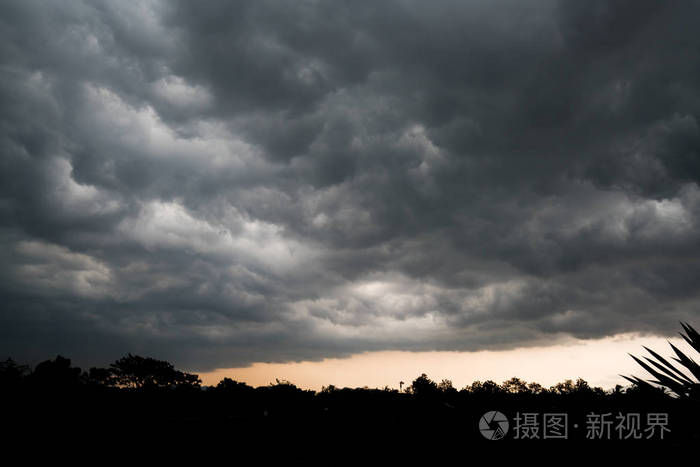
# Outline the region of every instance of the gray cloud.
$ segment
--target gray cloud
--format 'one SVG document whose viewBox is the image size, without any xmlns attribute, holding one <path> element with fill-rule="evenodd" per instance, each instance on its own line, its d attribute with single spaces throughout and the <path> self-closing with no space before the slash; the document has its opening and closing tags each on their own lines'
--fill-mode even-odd
<svg viewBox="0 0 700 467">
<path fill-rule="evenodd" d="M 1 353 L 29 362 L 63 352 L 83 364 L 104 364 L 128 352 L 150 353 L 196 370 L 266 361 L 312 359 L 385 349 L 427 350 L 505 348 L 551 341 L 563 335 L 598 337 L 624 332 L 673 333 L 678 319 L 696 319 L 700 308 L 697 258 L 700 253 L 700 94 L 694 2 L 498 2 L 332 1 L 143 2 L 137 5 L 98 1 L 54 3 L 6 0 L 0 8 L 0 235 Z"/>
</svg>

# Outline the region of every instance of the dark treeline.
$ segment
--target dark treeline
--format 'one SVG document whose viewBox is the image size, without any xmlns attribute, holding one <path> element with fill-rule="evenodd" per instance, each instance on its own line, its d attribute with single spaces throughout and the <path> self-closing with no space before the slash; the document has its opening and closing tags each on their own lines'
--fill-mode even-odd
<svg viewBox="0 0 700 467">
<path fill-rule="evenodd" d="M 105 368 L 91 368 L 85 371 L 73 366 L 68 358 L 60 357 L 42 362 L 32 369 L 8 359 L 0 363 L 0 392 L 5 420 L 13 423 L 19 433 L 29 433 L 33 436 L 78 432 L 79 436 L 98 437 L 105 433 L 160 434 L 215 437 L 234 437 L 239 440 L 254 437 L 312 437 L 317 440 L 338 439 L 339 433 L 360 437 L 368 441 L 391 438 L 433 440 L 450 443 L 492 443 L 479 434 L 479 420 L 486 411 L 496 410 L 507 415 L 513 424 L 519 414 L 567 413 L 569 420 L 568 443 L 600 443 L 604 441 L 586 438 L 586 415 L 590 414 L 663 413 L 668 414 L 670 432 L 666 433 L 664 443 L 684 443 L 698 441 L 697 419 L 699 414 L 697 401 L 676 398 L 662 389 L 635 385 L 607 390 L 591 386 L 582 379 L 564 381 L 548 388 L 514 378 L 499 384 L 492 381 L 477 382 L 457 390 L 448 379 L 436 383 L 423 373 L 400 391 L 386 387 L 382 389 L 325 387 L 320 391 L 304 390 L 287 381 L 277 381 L 267 386 L 255 387 L 225 377 L 215 386 L 203 387 L 197 375 L 175 369 L 171 363 L 129 354 Z M 512 425 L 511 436 L 497 442 L 521 442 L 520 446 L 530 447 L 546 442 L 542 439 L 514 440 Z"/>
<path fill-rule="evenodd" d="M 198 375 L 177 370 L 170 362 L 130 354 L 112 363 L 108 368 L 91 368 L 85 371 L 73 366 L 71 360 L 62 356 L 39 363 L 32 371 L 28 365 L 19 364 L 10 358 L 0 362 L 0 384 L 4 391 L 22 388 L 22 391 L 72 391 L 85 392 L 95 391 L 100 394 L 105 394 L 107 390 L 135 393 L 144 393 L 165 390 L 191 393 L 195 391 L 232 394 L 248 396 L 256 392 L 268 393 L 271 388 L 282 388 L 319 397 L 344 391 L 375 392 L 412 395 L 416 397 L 447 398 L 458 394 L 483 395 L 529 395 L 543 397 L 548 395 L 559 396 L 576 394 L 601 397 L 645 394 L 662 396 L 667 393 L 660 387 L 647 391 L 635 385 L 625 387 L 618 385 L 613 389 L 607 391 L 599 387 L 592 387 L 581 378 L 575 381 L 569 379 L 547 388 L 536 382 L 527 382 L 515 377 L 500 384 L 490 380 L 475 382 L 459 390 L 455 388 L 450 380 L 444 379 L 439 382 L 433 381 L 424 373 L 400 391 L 387 387 L 379 390 L 370 388 L 340 389 L 333 385 L 325 386 L 318 392 L 297 388 L 292 382 L 276 380 L 275 384 L 256 388 L 225 377 L 215 386 L 203 386 Z"/>
</svg>

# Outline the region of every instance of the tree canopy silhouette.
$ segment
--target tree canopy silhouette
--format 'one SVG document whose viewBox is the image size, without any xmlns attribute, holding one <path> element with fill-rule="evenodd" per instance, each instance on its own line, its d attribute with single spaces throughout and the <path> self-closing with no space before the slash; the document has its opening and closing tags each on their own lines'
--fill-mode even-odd
<svg viewBox="0 0 700 467">
<path fill-rule="evenodd" d="M 3 387 L 18 385 L 29 372 L 29 366 L 17 364 L 12 358 L 8 358 L 4 361 L 0 361 L 0 385 Z"/>
<path fill-rule="evenodd" d="M 410 387 L 411 393 L 420 396 L 429 396 L 438 393 L 438 384 L 433 381 L 424 373 L 423 373 L 413 381 Z"/>
<path fill-rule="evenodd" d="M 68 389 L 76 387 L 82 384 L 81 373 L 81 368 L 71 366 L 71 360 L 59 355 L 53 360 L 47 360 L 40 363 L 35 367 L 29 378 L 36 387 L 40 387 L 58 389 Z"/>
<path fill-rule="evenodd" d="M 169 362 L 136 355 L 128 354 L 110 365 L 111 372 L 114 378 L 114 383 L 120 387 L 140 389 L 151 388 L 157 388 L 200 387 L 201 381 L 198 375 L 184 372 L 177 370 Z"/>
</svg>

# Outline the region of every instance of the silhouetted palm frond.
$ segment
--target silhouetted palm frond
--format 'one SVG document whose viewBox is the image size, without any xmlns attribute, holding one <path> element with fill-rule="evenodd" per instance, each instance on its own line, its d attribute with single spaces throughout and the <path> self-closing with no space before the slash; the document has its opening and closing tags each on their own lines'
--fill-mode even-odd
<svg viewBox="0 0 700 467">
<path fill-rule="evenodd" d="M 644 380 L 635 376 L 621 376 L 641 388 L 655 388 L 654 384 L 666 388 L 679 397 L 700 399 L 700 365 L 669 342 L 676 356 L 670 358 L 682 366 L 680 368 L 676 366 L 667 359 L 647 347 L 643 346 L 651 355 L 654 359 L 647 357 L 643 360 L 630 354 L 633 359 L 643 368 L 656 378 L 656 380 Z M 690 324 L 681 322 L 682 327 L 686 334 L 679 333 L 691 347 L 700 353 L 700 335 Z"/>
</svg>

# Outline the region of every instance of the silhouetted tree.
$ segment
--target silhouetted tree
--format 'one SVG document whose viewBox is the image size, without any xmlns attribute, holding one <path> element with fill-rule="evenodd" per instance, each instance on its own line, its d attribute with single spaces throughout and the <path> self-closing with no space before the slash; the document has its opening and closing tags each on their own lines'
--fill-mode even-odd
<svg viewBox="0 0 700 467">
<path fill-rule="evenodd" d="M 248 393 L 254 390 L 252 387 L 243 382 L 239 382 L 227 377 L 225 377 L 213 388 L 215 391 L 228 393 L 233 394 L 237 394 Z"/>
<path fill-rule="evenodd" d="M 270 393 L 280 397 L 295 396 L 300 394 L 313 393 L 313 391 L 307 391 L 302 389 L 298 387 L 290 381 L 276 378 L 274 384 L 270 383 L 266 389 Z"/>
<path fill-rule="evenodd" d="M 413 381 L 410 387 L 411 393 L 420 397 L 424 396 L 433 395 L 438 392 L 438 385 L 433 381 L 424 373 L 423 373 Z"/>
<path fill-rule="evenodd" d="M 81 385 L 83 381 L 81 377 L 81 369 L 78 367 L 72 367 L 70 359 L 58 355 L 54 360 L 47 360 L 38 364 L 28 378 L 35 387 L 71 389 L 70 388 Z"/>
<path fill-rule="evenodd" d="M 448 379 L 444 379 L 437 385 L 437 389 L 441 392 L 445 394 L 453 394 L 457 392 L 453 385 L 452 381 Z"/>
<path fill-rule="evenodd" d="M 481 381 L 476 381 L 472 383 L 472 385 L 467 388 L 470 393 L 477 394 L 498 394 L 503 392 L 503 390 L 498 384 L 491 380 L 487 380 L 482 383 Z"/>
<path fill-rule="evenodd" d="M 550 388 L 550 393 L 561 395 L 575 395 L 580 396 L 585 395 L 589 396 L 594 395 L 604 395 L 605 391 L 600 387 L 592 388 L 588 382 L 581 378 L 578 378 L 575 383 L 570 379 L 568 379 L 555 385 Z"/>
<path fill-rule="evenodd" d="M 581 378 L 578 378 L 574 386 L 574 392 L 579 393 L 591 393 L 594 391 L 593 390 L 587 382 Z"/>
<path fill-rule="evenodd" d="M 522 394 L 531 392 L 528 387 L 526 382 L 516 377 L 515 377 L 503 382 L 501 386 L 504 392 L 515 394 Z"/>
<path fill-rule="evenodd" d="M 29 367 L 25 365 L 20 365 L 10 358 L 8 358 L 4 361 L 0 361 L 0 386 L 7 387 L 18 385 L 25 377 L 29 372 Z"/>
<path fill-rule="evenodd" d="M 200 388 L 201 382 L 198 375 L 186 373 L 175 369 L 169 362 L 163 361 L 148 357 L 143 357 L 136 355 L 129 354 L 110 365 L 114 380 L 119 387 L 140 389 L 147 388 L 180 388 L 184 387 L 195 388 Z"/>
<path fill-rule="evenodd" d="M 574 389 L 574 384 L 571 379 L 567 379 L 564 381 L 556 384 L 550 387 L 550 392 L 560 395 L 569 394 L 573 393 Z"/>
<path fill-rule="evenodd" d="M 108 368 L 101 368 L 91 367 L 88 372 L 83 373 L 83 379 L 89 384 L 99 386 L 112 387 L 117 384 L 117 380 L 112 370 Z"/>
</svg>

